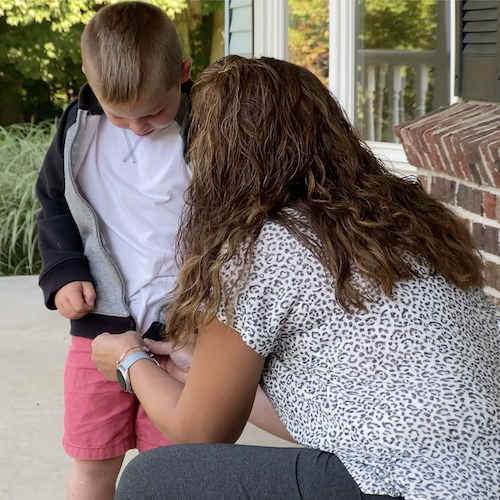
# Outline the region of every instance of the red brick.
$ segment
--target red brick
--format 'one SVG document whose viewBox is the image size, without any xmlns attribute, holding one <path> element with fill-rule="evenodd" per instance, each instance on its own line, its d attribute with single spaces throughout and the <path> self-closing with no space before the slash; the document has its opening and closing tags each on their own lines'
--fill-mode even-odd
<svg viewBox="0 0 500 500">
<path fill-rule="evenodd" d="M 461 221 L 466 228 L 469 232 L 472 232 L 471 223 L 472 222 L 468 219 L 464 218 L 460 218 Z"/>
<path fill-rule="evenodd" d="M 431 194 L 440 201 L 444 203 L 451 204 L 455 205 L 455 200 L 456 182 L 451 180 L 436 176 L 433 176 L 432 179 L 430 189 Z"/>
<path fill-rule="evenodd" d="M 485 264 L 484 279 L 485 277 L 485 285 L 493 288 L 497 289 L 497 265 L 490 261 L 486 261 Z"/>
<path fill-rule="evenodd" d="M 487 285 L 492 287 L 500 291 L 500 267 L 498 264 L 487 261 L 485 263 L 485 280 Z"/>
<path fill-rule="evenodd" d="M 490 155 L 487 154 L 487 145 L 492 142 L 496 142 L 499 138 L 498 130 L 499 118 L 490 111 L 482 116 L 480 123 L 474 123 L 472 127 L 462 132 L 462 144 L 469 162 L 474 162 L 476 168 L 479 173 L 481 178 L 479 182 L 486 185 L 493 185 L 492 171 L 493 165 L 490 160 Z M 494 110 L 498 113 L 498 109 Z"/>
<path fill-rule="evenodd" d="M 458 206 L 463 208 L 478 215 L 482 215 L 483 192 L 479 190 L 460 184 L 457 191 L 456 202 Z"/>
<path fill-rule="evenodd" d="M 500 203 L 497 203 L 496 206 L 496 219 L 499 223 L 500 221 Z"/>
<path fill-rule="evenodd" d="M 456 162 L 452 161 L 454 151 L 450 151 L 450 138 L 453 133 L 453 129 L 448 128 L 448 130 L 437 139 L 439 139 L 436 143 L 438 153 L 440 160 L 444 165 L 444 169 L 451 175 L 455 177 L 462 178 L 463 176 L 462 171 L 457 168 Z"/>
<path fill-rule="evenodd" d="M 483 150 L 486 150 L 485 156 L 490 160 L 490 172 L 493 179 L 493 185 L 500 188 L 500 137 L 499 139 L 491 142 L 483 146 Z"/>
<path fill-rule="evenodd" d="M 495 185 L 500 181 L 500 177 L 498 174 L 497 166 L 495 162 L 498 160 L 498 147 L 500 144 L 500 132 L 498 129 L 498 125 L 497 123 L 495 129 L 486 135 L 483 135 L 477 146 L 481 154 L 482 161 L 488 180 L 485 184 L 496 186 Z"/>
<path fill-rule="evenodd" d="M 440 155 L 443 159 L 447 159 L 445 169 L 450 175 L 457 176 L 464 178 L 462 170 L 456 162 L 457 156 L 456 152 L 457 148 L 453 144 L 453 138 L 459 136 L 464 125 L 463 126 L 464 119 L 474 115 L 473 110 L 470 109 L 470 106 L 465 106 L 461 107 L 453 107 L 449 110 L 454 109 L 455 113 L 447 113 L 447 116 L 443 118 L 443 122 L 442 129 L 439 134 L 440 138 L 438 142 L 440 150 Z M 449 161 L 448 159 L 453 160 L 455 157 L 455 161 Z"/>
<path fill-rule="evenodd" d="M 428 192 L 429 191 L 428 182 L 430 177 L 427 174 L 419 173 L 417 177 L 424 190 Z"/>
<path fill-rule="evenodd" d="M 500 105 L 491 103 L 461 102 L 415 119 L 400 125 L 395 130 L 410 162 L 418 167 L 426 167 L 437 172 L 444 171 L 453 176 L 476 183 L 500 187 L 500 164 L 498 150 L 500 143 Z"/>
<path fill-rule="evenodd" d="M 462 151 L 460 137 L 457 133 L 457 135 L 451 137 L 451 142 L 450 140 L 451 147 L 455 154 L 454 159 L 455 163 L 455 167 L 457 170 L 462 172 L 462 178 L 469 181 L 473 182 L 473 178 L 463 150 Z"/>
<path fill-rule="evenodd" d="M 449 162 L 452 166 L 449 169 L 453 171 L 453 175 L 461 179 L 467 179 L 467 176 L 465 174 L 464 169 L 461 168 L 460 163 L 460 159 L 454 144 L 453 137 L 454 137 L 451 133 L 442 138 L 442 146 L 444 151 L 445 149 L 450 159 Z"/>
<path fill-rule="evenodd" d="M 482 215 L 488 218 L 493 220 L 497 220 L 497 196 L 492 193 L 487 191 L 483 191 L 483 213 Z"/>
<path fill-rule="evenodd" d="M 495 255 L 499 255 L 499 229 L 481 224 L 477 223 L 473 223 L 472 228 L 472 234 L 474 241 L 476 245 L 479 249 Z"/>
<path fill-rule="evenodd" d="M 455 134 L 460 128 L 463 121 L 461 117 L 466 111 L 467 107 L 450 106 L 444 110 L 441 114 L 436 114 L 432 115 L 431 119 L 425 121 L 425 128 L 423 134 L 423 139 L 427 142 L 429 150 L 436 161 L 434 168 L 437 171 L 444 171 L 452 175 L 456 175 L 456 170 L 451 162 L 448 161 L 448 155 L 445 149 L 440 147 L 442 141 L 444 137 Z"/>
</svg>

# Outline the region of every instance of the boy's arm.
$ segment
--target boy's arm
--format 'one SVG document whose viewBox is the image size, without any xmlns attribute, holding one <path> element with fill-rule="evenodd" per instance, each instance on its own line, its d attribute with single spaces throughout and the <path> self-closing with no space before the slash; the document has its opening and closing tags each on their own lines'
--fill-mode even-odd
<svg viewBox="0 0 500 500">
<path fill-rule="evenodd" d="M 84 254 L 80 234 L 71 214 L 64 195 L 64 162 L 63 155 L 66 130 L 75 120 L 77 108 L 77 101 L 68 106 L 61 119 L 55 136 L 44 160 L 36 186 L 36 193 L 41 206 L 41 211 L 37 219 L 38 227 L 38 243 L 42 259 L 42 267 L 39 279 L 39 283 L 43 291 L 46 306 L 50 309 L 56 309 L 54 301 L 55 293 L 62 287 L 68 283 L 76 281 L 85 282 L 93 282 L 89 269 L 88 262 Z"/>
</svg>

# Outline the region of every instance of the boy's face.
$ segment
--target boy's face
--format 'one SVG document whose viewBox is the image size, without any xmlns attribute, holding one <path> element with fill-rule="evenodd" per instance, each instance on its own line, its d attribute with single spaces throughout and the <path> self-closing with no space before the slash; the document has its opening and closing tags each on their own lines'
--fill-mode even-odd
<svg viewBox="0 0 500 500">
<path fill-rule="evenodd" d="M 156 130 L 163 129 L 174 120 L 179 107 L 181 95 L 180 88 L 176 86 L 167 91 L 160 92 L 149 98 L 140 98 L 132 106 L 126 105 L 109 105 L 102 102 L 100 103 L 108 119 L 117 127 L 130 130 L 135 134 L 139 136 L 145 136 L 150 134 Z"/>
<path fill-rule="evenodd" d="M 158 92 L 149 98 L 139 98 L 132 106 L 126 105 L 111 105 L 100 101 L 101 106 L 108 119 L 117 127 L 130 130 L 135 134 L 139 136 L 145 136 L 150 134 L 157 130 L 164 128 L 173 121 L 178 111 L 181 97 L 180 84 L 168 90 Z M 183 62 L 183 70 L 181 76 L 180 83 L 184 83 L 188 80 L 191 63 L 189 59 Z"/>
</svg>

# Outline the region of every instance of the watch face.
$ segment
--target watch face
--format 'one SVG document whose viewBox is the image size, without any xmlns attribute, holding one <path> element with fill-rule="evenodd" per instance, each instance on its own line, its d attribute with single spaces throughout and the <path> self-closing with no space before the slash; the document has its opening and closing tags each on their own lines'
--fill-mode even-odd
<svg viewBox="0 0 500 500">
<path fill-rule="evenodd" d="M 159 366 L 158 362 L 153 358 L 152 358 L 144 352 L 140 351 L 132 354 L 125 358 L 122 363 L 118 365 L 116 372 L 117 378 L 121 388 L 126 392 L 133 393 L 133 391 L 128 370 L 135 362 L 141 359 L 146 359 L 151 361 L 155 363 Z"/>
<path fill-rule="evenodd" d="M 127 387 L 126 381 L 125 380 L 124 375 L 120 369 L 118 368 L 117 367 L 116 373 L 119 384 L 123 391 L 128 392 Z"/>
</svg>

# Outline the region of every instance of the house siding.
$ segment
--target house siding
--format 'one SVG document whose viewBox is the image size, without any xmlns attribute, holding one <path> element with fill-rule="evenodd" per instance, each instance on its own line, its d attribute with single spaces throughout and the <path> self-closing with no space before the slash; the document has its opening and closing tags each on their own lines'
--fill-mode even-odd
<svg viewBox="0 0 500 500">
<path fill-rule="evenodd" d="M 253 57 L 253 4 L 252 0 L 231 0 L 226 2 L 226 34 L 227 32 L 225 51 L 226 55 L 235 54 L 247 57 Z"/>
</svg>

